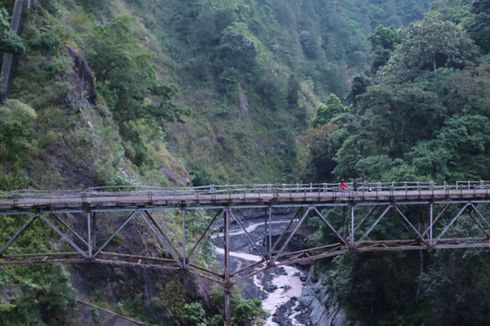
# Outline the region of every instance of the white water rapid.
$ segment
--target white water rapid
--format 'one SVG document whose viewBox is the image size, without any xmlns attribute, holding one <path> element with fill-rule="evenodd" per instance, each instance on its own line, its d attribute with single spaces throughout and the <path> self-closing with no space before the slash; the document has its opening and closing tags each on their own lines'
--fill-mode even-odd
<svg viewBox="0 0 490 326">
<path fill-rule="evenodd" d="M 273 320 L 273 316 L 280 307 L 288 302 L 293 298 L 298 298 L 302 295 L 303 285 L 301 279 L 303 272 L 292 266 L 281 266 L 279 268 L 255 275 L 252 281 L 256 287 L 267 294 L 267 298 L 262 301 L 262 308 L 269 313 L 269 317 L 266 322 L 265 326 L 279 326 Z M 257 255 L 236 251 L 230 251 L 230 256 L 249 262 L 257 262 L 263 258 Z M 263 280 L 267 273 L 272 274 L 272 284 L 274 289 L 271 293 L 264 289 Z M 303 324 L 297 321 L 294 317 L 300 313 L 295 311 L 295 307 L 300 303 L 296 302 L 295 306 L 290 310 L 294 312 L 288 317 L 292 325 L 297 326 L 302 326 Z M 264 225 L 264 223 L 255 223 L 246 227 L 247 232 L 251 234 L 259 227 Z M 237 236 L 245 234 L 244 229 L 236 230 L 230 232 L 230 237 Z M 215 246 L 216 253 L 220 255 L 224 255 L 223 248 Z M 288 221 L 275 221 L 271 224 L 283 224 L 288 223 Z M 222 232 L 214 237 L 224 237 Z"/>
</svg>

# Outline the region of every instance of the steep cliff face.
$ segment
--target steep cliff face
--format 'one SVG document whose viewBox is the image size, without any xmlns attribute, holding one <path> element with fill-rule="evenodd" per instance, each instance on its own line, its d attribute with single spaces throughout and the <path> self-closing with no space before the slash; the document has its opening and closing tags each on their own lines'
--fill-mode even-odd
<svg viewBox="0 0 490 326">
<path fill-rule="evenodd" d="M 84 57 L 72 46 L 67 46 L 67 52 L 73 63 L 73 72 L 66 77 L 67 81 L 72 87 L 71 91 L 66 94 L 65 98 L 65 102 L 68 107 L 80 110 L 92 108 L 96 106 L 97 94 L 94 76 L 94 74 Z"/>
<path fill-rule="evenodd" d="M 93 325 L 102 326 L 111 326 L 115 325 L 124 326 L 141 326 L 146 325 L 145 323 L 120 315 L 110 310 L 91 304 L 87 303 L 79 302 L 77 309 L 73 312 L 73 317 L 70 323 L 71 326 L 75 326 L 84 325 L 89 326 Z"/>
<path fill-rule="evenodd" d="M 298 301 L 310 310 L 310 320 L 313 326 L 360 326 L 360 323 L 353 321 L 348 318 L 344 309 L 340 305 L 340 304 L 331 291 L 328 285 L 327 275 L 317 275 L 314 266 L 311 270 L 305 286 L 304 286 L 302 295 Z"/>
</svg>

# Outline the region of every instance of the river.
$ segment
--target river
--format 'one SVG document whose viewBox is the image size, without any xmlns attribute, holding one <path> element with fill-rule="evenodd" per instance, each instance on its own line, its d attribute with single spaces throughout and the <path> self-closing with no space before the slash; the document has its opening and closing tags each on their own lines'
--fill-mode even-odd
<svg viewBox="0 0 490 326">
<path fill-rule="evenodd" d="M 282 266 L 258 274 L 253 277 L 253 284 L 257 292 L 261 294 L 262 304 L 262 308 L 269 313 L 269 317 L 266 321 L 265 326 L 281 326 L 285 325 L 298 326 L 309 325 L 303 321 L 301 317 L 303 311 L 297 299 L 301 296 L 303 290 L 304 280 L 306 277 L 304 272 L 293 266 Z M 246 263 L 257 262 L 261 260 L 261 256 L 250 253 L 250 248 L 253 247 L 248 241 L 249 246 L 243 246 L 238 250 L 234 250 L 234 246 L 239 238 L 243 238 L 245 232 L 238 226 L 234 226 L 230 231 L 230 238 L 231 246 L 230 257 L 232 257 L 232 264 L 240 266 Z M 263 236 L 265 235 L 265 227 L 264 222 L 249 224 L 246 229 L 253 239 L 259 239 L 256 244 L 258 248 L 261 246 Z M 271 222 L 278 228 L 284 229 L 289 220 L 284 219 Z M 224 249 L 215 245 L 215 250 L 218 255 L 224 256 Z M 213 238 L 222 238 L 224 234 L 220 233 Z"/>
</svg>

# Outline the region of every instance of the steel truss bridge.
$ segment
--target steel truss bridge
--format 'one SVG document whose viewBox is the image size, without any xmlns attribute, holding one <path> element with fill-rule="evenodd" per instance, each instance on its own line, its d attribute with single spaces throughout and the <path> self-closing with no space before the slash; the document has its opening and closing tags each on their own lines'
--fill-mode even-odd
<svg viewBox="0 0 490 326">
<path fill-rule="evenodd" d="M 190 188 L 120 187 L 93 188 L 82 191 L 56 191 L 52 192 L 24 191 L 0 194 L 0 224 L 7 217 L 18 222 L 18 229 L 8 234 L 0 228 L 0 266 L 36 264 L 67 264 L 96 263 L 166 269 L 185 270 L 222 284 L 225 292 L 224 325 L 231 325 L 230 312 L 230 289 L 239 280 L 281 265 L 306 263 L 351 252 L 364 252 L 474 248 L 490 248 L 490 206 L 490 181 L 467 181 L 454 184 L 439 185 L 432 183 L 372 183 L 354 188 L 352 184 L 344 191 L 336 184 L 287 184 L 212 186 Z M 40 223 L 51 232 L 58 235 L 66 250 L 54 250 L 39 252 L 34 248 L 23 248 L 17 244 L 23 236 L 36 223 Z M 122 232 L 133 225 L 160 247 L 160 252 L 133 253 L 119 250 L 125 244 L 120 239 Z M 249 242 L 259 259 L 233 267 L 229 254 L 234 250 L 230 238 L 240 233 Z M 325 244 L 295 251 L 287 250 L 293 238 L 306 230 L 312 233 L 311 224 L 323 231 Z M 223 261 L 216 266 L 199 262 L 205 243 L 222 241 Z M 258 239 L 247 229 L 248 217 L 253 215 L 259 221 L 263 236 Z M 205 225 L 197 232 L 191 229 L 196 220 Z M 107 223 L 106 218 L 116 222 Z"/>
</svg>

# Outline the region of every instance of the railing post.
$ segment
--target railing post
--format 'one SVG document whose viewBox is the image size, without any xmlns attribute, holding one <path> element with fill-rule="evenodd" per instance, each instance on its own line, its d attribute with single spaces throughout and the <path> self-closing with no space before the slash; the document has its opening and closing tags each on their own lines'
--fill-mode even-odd
<svg viewBox="0 0 490 326">
<path fill-rule="evenodd" d="M 81 196 L 81 199 L 82 205 L 86 205 L 87 203 L 87 196 L 86 192 L 82 192 L 80 196 Z"/>
</svg>

